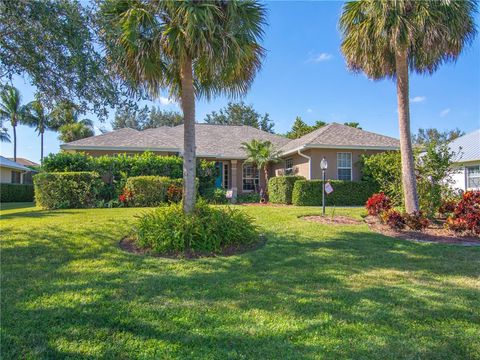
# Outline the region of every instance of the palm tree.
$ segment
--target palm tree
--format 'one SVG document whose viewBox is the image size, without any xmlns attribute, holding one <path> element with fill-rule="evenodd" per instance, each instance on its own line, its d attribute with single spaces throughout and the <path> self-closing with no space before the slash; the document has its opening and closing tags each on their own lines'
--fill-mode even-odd
<svg viewBox="0 0 480 360">
<path fill-rule="evenodd" d="M 35 100 L 27 104 L 23 109 L 22 123 L 31 127 L 34 127 L 36 132 L 39 134 L 41 141 L 41 161 L 43 161 L 44 153 L 44 132 L 51 129 L 51 119 L 50 114 L 47 114 L 43 105 L 37 96 L 36 100 Z"/>
<path fill-rule="evenodd" d="M 245 151 L 247 155 L 245 162 L 251 164 L 258 169 L 264 171 L 265 179 L 265 194 L 268 194 L 268 165 L 280 162 L 280 152 L 275 149 L 273 144 L 269 140 L 265 141 L 253 139 L 250 143 L 244 142 L 242 143 L 242 147 Z"/>
<path fill-rule="evenodd" d="M 263 27 L 265 20 L 265 8 L 254 0 L 244 1 L 210 1 L 190 0 L 186 1 L 128 0 L 122 1 L 106 0 L 101 7 L 101 11 L 103 22 L 103 39 L 107 53 L 119 75 L 135 88 L 145 90 L 153 97 L 158 97 L 161 89 L 168 89 L 170 97 L 180 100 L 184 118 L 184 177 L 183 208 L 185 213 L 193 213 L 196 195 L 195 180 L 196 157 L 195 150 L 195 98 L 204 97 L 208 99 L 220 93 L 235 96 L 246 93 L 260 67 L 264 49 L 258 44 L 263 34 Z"/>
<path fill-rule="evenodd" d="M 476 4 L 474 0 L 466 0 L 452 1 L 448 0 L 428 1 L 405 0 L 385 1 L 360 0 L 347 2 L 344 6 L 340 20 L 340 27 L 343 33 L 341 49 L 351 70 L 355 72 L 363 72 L 371 79 L 393 78 L 396 80 L 401 152 L 402 156 L 402 179 L 406 212 L 411 213 L 418 210 L 418 200 L 410 131 L 409 96 L 409 69 L 419 73 L 431 74 L 444 62 L 455 61 L 466 44 L 470 43 L 476 34 L 476 30 L 473 16 L 476 11 Z"/>
<path fill-rule="evenodd" d="M 3 120 L 4 119 L 0 118 L 0 142 L 5 142 L 9 143 L 11 142 L 10 137 L 8 133 L 8 129 L 3 126 Z"/>
<path fill-rule="evenodd" d="M 22 114 L 21 100 L 21 96 L 18 90 L 14 86 L 4 85 L 0 93 L 0 119 L 2 120 L 9 121 L 13 129 L 13 137 L 14 157 L 14 161 L 16 161 L 17 148 L 16 127 L 21 120 Z"/>
<path fill-rule="evenodd" d="M 80 112 L 77 105 L 69 101 L 65 101 L 56 105 L 50 115 L 49 126 L 51 130 L 57 131 L 60 133 L 59 138 L 62 142 L 66 143 L 81 139 L 95 135 L 93 121 L 89 119 L 85 119 L 79 120 Z"/>
<path fill-rule="evenodd" d="M 62 142 L 66 143 L 74 141 L 88 137 L 94 136 L 93 124 L 92 120 L 85 119 L 74 123 L 69 123 L 62 125 L 59 129 L 59 134 L 60 132 L 59 138 Z"/>
</svg>

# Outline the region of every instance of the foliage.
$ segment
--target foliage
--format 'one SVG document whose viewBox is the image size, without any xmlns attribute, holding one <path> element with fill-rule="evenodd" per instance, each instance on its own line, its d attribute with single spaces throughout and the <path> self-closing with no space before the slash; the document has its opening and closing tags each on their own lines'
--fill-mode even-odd
<svg viewBox="0 0 480 360">
<path fill-rule="evenodd" d="M 210 188 L 206 190 L 202 196 L 203 200 L 211 204 L 226 204 L 228 203 L 228 199 L 226 197 L 226 190 L 221 188 Z"/>
<path fill-rule="evenodd" d="M 182 199 L 183 194 L 182 181 L 181 179 L 175 179 L 176 181 L 172 180 L 167 190 L 166 195 L 167 202 L 172 203 L 177 203 L 181 201 Z"/>
<path fill-rule="evenodd" d="M 432 143 L 440 144 L 445 143 L 449 143 L 459 137 L 463 136 L 466 133 L 458 128 L 451 130 L 441 132 L 435 128 L 426 128 L 428 129 L 419 128 L 417 134 L 412 135 L 412 142 L 417 145 L 422 147 L 426 147 Z"/>
<path fill-rule="evenodd" d="M 389 197 L 382 192 L 378 193 L 372 195 L 366 202 L 365 207 L 369 215 L 378 216 L 392 208 L 392 203 Z"/>
<path fill-rule="evenodd" d="M 218 253 L 228 246 L 238 246 L 252 243 L 258 240 L 258 233 L 252 219 L 241 210 L 229 208 L 215 208 L 200 202 L 196 206 L 193 214 L 184 214 L 180 204 L 159 207 L 155 211 L 148 213 L 141 217 L 134 228 L 134 233 L 138 245 L 159 254 L 166 253 L 187 253 L 191 252 L 200 253 Z"/>
<path fill-rule="evenodd" d="M 343 124 L 354 128 L 361 129 L 363 128 L 361 126 L 360 128 L 360 123 L 356 122 L 346 122 Z"/>
<path fill-rule="evenodd" d="M 65 143 L 67 143 L 89 137 L 94 136 L 95 134 L 92 126 L 82 122 L 73 123 L 62 125 L 59 129 L 59 140 Z"/>
<path fill-rule="evenodd" d="M 157 206 L 167 201 L 167 191 L 171 184 L 171 179 L 167 177 L 155 176 L 137 176 L 133 177 L 129 177 L 126 182 L 124 191 L 125 201 L 130 205 L 140 207 Z"/>
<path fill-rule="evenodd" d="M 23 109 L 21 105 L 21 96 L 19 90 L 12 86 L 6 85 L 4 86 L 0 86 L 0 121 L 8 121 L 13 130 L 13 139 L 14 161 L 16 161 L 17 144 L 16 133 L 16 128 L 18 124 L 22 121 L 23 113 Z M 7 140 L 6 142 L 10 142 L 10 138 L 7 133 L 7 135 L 3 135 L 3 138 Z M 1 130 L 6 134 L 6 129 Z"/>
<path fill-rule="evenodd" d="M 159 108 L 153 107 L 149 110 L 148 105 L 141 109 L 137 109 L 137 107 L 131 107 L 129 106 L 116 111 L 114 119 L 111 123 L 113 129 L 115 130 L 127 127 L 141 131 L 146 129 L 157 128 L 163 126 L 175 126 L 183 124 L 183 117 L 178 111 L 173 111 L 163 110 Z"/>
<path fill-rule="evenodd" d="M 447 200 L 442 200 L 442 202 L 438 209 L 438 213 L 442 216 L 444 216 L 451 215 L 454 211 L 457 203 L 458 202 L 452 199 L 445 199 Z"/>
<path fill-rule="evenodd" d="M 101 117 L 106 117 L 108 108 L 120 102 L 121 92 L 118 84 L 112 80 L 105 59 L 96 43 L 96 32 L 93 28 L 92 12 L 79 1 L 46 1 L 42 0 L 12 1 L 0 1 L 0 74 L 7 79 L 15 75 L 26 76 L 41 95 L 41 100 L 51 108 L 54 103 L 73 99 L 80 104 L 82 108 L 91 110 Z"/>
<path fill-rule="evenodd" d="M 74 153 L 60 152 L 55 154 L 52 153 L 44 158 L 42 165 L 42 170 L 48 172 L 70 172 L 89 171 L 93 171 L 95 167 L 95 163 L 99 160 L 95 158 L 84 153 Z"/>
<path fill-rule="evenodd" d="M 452 230 L 458 232 L 469 231 L 473 234 L 480 235 L 480 191 L 476 190 L 477 191 L 468 191 L 464 193 L 462 199 L 459 201 L 454 210 L 453 215 L 448 218 L 446 225 Z"/>
<path fill-rule="evenodd" d="M 350 181 L 333 180 L 328 181 L 332 186 L 334 190 L 331 194 L 325 196 L 327 206 L 328 205 L 343 206 L 360 206 L 364 205 L 369 197 L 373 194 L 378 191 L 378 186 L 372 182 L 362 181 L 358 182 Z M 320 206 L 322 203 L 322 180 L 297 180 L 294 185 L 292 195 L 292 204 L 299 206 Z"/>
<path fill-rule="evenodd" d="M 257 112 L 254 109 L 252 105 L 247 105 L 243 102 L 233 103 L 229 102 L 225 108 L 219 110 L 219 112 L 213 111 L 211 113 L 206 115 L 205 122 L 209 124 L 232 125 L 245 125 L 257 128 L 267 132 L 273 133 L 274 122 L 270 120 L 268 112 L 262 116 Z"/>
<path fill-rule="evenodd" d="M 15 202 L 32 202 L 34 199 L 34 189 L 33 185 L 29 184 L 18 184 L 2 183 L 0 186 L 1 189 L 0 194 L 0 203 Z"/>
<path fill-rule="evenodd" d="M 426 229 L 430 224 L 430 220 L 420 211 L 416 212 L 414 212 L 410 214 L 406 213 L 403 214 L 403 216 L 406 226 L 413 230 L 420 231 Z"/>
<path fill-rule="evenodd" d="M 0 142 L 4 142 L 9 143 L 11 142 L 10 135 L 8 134 L 8 130 L 3 124 L 4 119 L 1 116 L 0 119 Z"/>
<path fill-rule="evenodd" d="M 237 200 L 236 198 L 237 203 L 241 204 L 246 203 L 256 203 L 260 202 L 260 194 L 255 192 L 251 192 L 253 193 L 245 193 L 237 195 Z"/>
<path fill-rule="evenodd" d="M 391 228 L 395 230 L 401 230 L 405 228 L 405 220 L 401 213 L 396 210 L 392 208 L 384 212 L 380 215 L 382 222 L 389 226 Z"/>
<path fill-rule="evenodd" d="M 290 139 L 296 139 L 301 137 L 317 129 L 326 125 L 326 123 L 322 121 L 316 121 L 316 123 L 315 124 L 311 126 L 306 124 L 301 118 L 302 117 L 297 116 L 292 128 L 288 133 L 287 131 L 286 137 Z"/>
<path fill-rule="evenodd" d="M 304 176 L 278 176 L 270 178 L 268 186 L 269 192 L 269 201 L 273 203 L 288 204 L 292 204 L 292 195 L 294 184 L 297 180 L 305 180 Z"/>
<path fill-rule="evenodd" d="M 35 200 L 38 205 L 45 209 L 72 208 L 83 208 L 95 206 L 98 194 L 103 185 L 98 174 L 94 172 L 75 172 L 53 173 L 42 172 L 33 176 L 35 191 Z"/>
</svg>

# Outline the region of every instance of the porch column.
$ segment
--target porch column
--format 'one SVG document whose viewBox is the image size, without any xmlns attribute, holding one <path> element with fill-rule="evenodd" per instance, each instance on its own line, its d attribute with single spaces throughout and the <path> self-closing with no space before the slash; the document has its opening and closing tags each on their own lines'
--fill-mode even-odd
<svg viewBox="0 0 480 360">
<path fill-rule="evenodd" d="M 237 160 L 231 160 L 231 188 L 233 193 L 232 202 L 235 203 L 238 192 L 237 183 Z"/>
</svg>

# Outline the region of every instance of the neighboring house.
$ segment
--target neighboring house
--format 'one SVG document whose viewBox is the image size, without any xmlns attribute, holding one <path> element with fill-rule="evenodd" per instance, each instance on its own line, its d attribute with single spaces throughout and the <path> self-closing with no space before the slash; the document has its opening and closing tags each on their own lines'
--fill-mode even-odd
<svg viewBox="0 0 480 360">
<path fill-rule="evenodd" d="M 455 168 L 457 171 L 453 176 L 453 188 L 464 190 L 480 190 L 480 128 L 456 139 L 449 144 L 450 151 L 452 151 L 458 154 L 458 158 L 455 162 Z"/>
<path fill-rule="evenodd" d="M 29 172 L 25 173 L 23 176 L 23 183 L 26 184 L 33 184 L 33 175 L 37 174 L 38 172 L 38 167 L 41 165 L 25 158 L 19 158 L 17 157 L 16 163 L 20 164 L 29 168 Z M 13 158 L 8 158 L 8 159 L 13 161 Z"/>
<path fill-rule="evenodd" d="M 25 166 L 11 160 L 0 155 L 0 183 L 8 183 L 23 184 L 25 183 L 24 178 L 25 174 L 29 173 L 31 169 L 30 169 Z"/>
<path fill-rule="evenodd" d="M 264 174 L 245 162 L 246 156 L 241 143 L 253 140 L 269 140 L 281 151 L 282 161 L 269 169 L 270 176 L 289 174 L 301 175 L 309 179 L 321 179 L 320 161 L 324 156 L 329 164 L 327 172 L 327 179 L 361 180 L 361 170 L 359 164 L 360 155 L 399 149 L 399 143 L 397 139 L 335 123 L 331 123 L 298 139 L 292 140 L 248 126 L 240 126 L 196 124 L 196 149 L 198 158 L 216 161 L 220 174 L 216 182 L 217 186 L 233 190 L 239 193 L 247 193 L 253 191 L 256 186 L 264 187 L 265 183 Z M 151 151 L 160 155 L 181 155 L 183 150 L 183 124 L 175 127 L 163 127 L 141 131 L 128 128 L 122 129 L 61 145 L 62 150 L 70 152 L 84 152 L 94 156 L 123 153 L 132 154 Z"/>
</svg>

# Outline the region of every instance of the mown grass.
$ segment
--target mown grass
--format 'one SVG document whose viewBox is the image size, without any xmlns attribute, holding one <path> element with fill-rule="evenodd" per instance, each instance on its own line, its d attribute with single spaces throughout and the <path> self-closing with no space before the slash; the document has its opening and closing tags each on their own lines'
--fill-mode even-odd
<svg viewBox="0 0 480 360">
<path fill-rule="evenodd" d="M 101 209 L 42 211 L 25 204 L 1 207 L 1 359 L 12 359 L 278 359 L 480 359 L 480 248 L 415 243 L 392 239 L 370 232 L 366 225 L 330 226 L 311 223 L 297 218 L 303 214 L 319 214 L 319 208 L 270 207 L 242 207 L 256 219 L 267 238 L 266 245 L 256 251 L 226 258 L 205 258 L 193 260 L 177 260 L 140 256 L 123 252 L 118 247 L 118 240 L 129 231 L 136 217 L 148 209 Z M 362 209 L 337 209 L 335 213 L 360 218 Z"/>
</svg>

